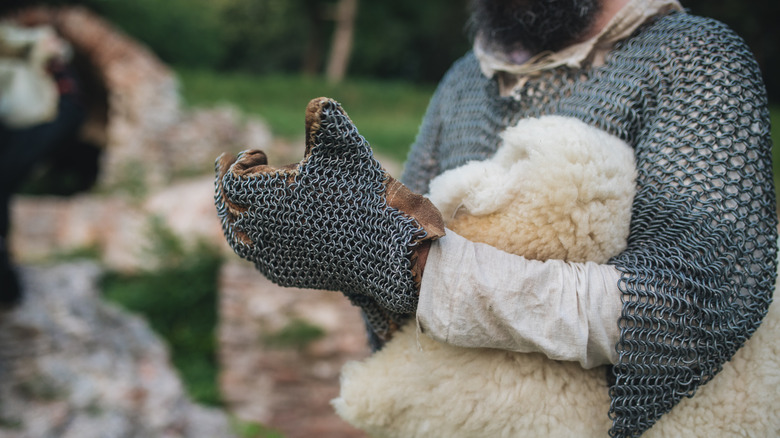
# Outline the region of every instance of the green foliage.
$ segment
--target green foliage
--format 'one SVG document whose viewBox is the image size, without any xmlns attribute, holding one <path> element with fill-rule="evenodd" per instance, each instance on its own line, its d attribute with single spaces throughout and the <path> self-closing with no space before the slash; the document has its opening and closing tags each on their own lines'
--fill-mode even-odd
<svg viewBox="0 0 780 438">
<path fill-rule="evenodd" d="M 265 336 L 263 340 L 264 344 L 271 347 L 280 348 L 289 348 L 300 349 L 304 348 L 312 342 L 321 338 L 326 334 L 323 329 L 304 320 L 298 319 L 292 319 L 287 325 L 277 332 Z"/>
<path fill-rule="evenodd" d="M 360 1 L 355 25 L 352 60 L 349 71 L 352 75 L 402 79 L 429 82 L 438 81 L 452 62 L 468 50 L 468 39 L 463 29 L 467 19 L 466 0 L 430 0 L 423 2 L 412 0 L 396 0 L 392 2 Z M 223 67 L 232 70 L 244 70 L 256 73 L 298 73 L 313 65 L 318 72 L 323 70 L 334 25 L 331 20 L 337 1 L 309 0 L 221 0 L 222 20 L 226 25 L 227 54 Z"/>
<path fill-rule="evenodd" d="M 237 433 L 240 438 L 284 438 L 280 432 L 271 429 L 258 423 L 242 421 L 237 419 L 233 419 L 232 424 L 232 428 Z"/>
<path fill-rule="evenodd" d="M 92 260 L 100 260 L 101 256 L 101 250 L 98 245 L 94 244 L 85 246 L 72 248 L 65 251 L 55 252 L 51 258 L 60 261 L 81 260 L 85 259 Z"/>
<path fill-rule="evenodd" d="M 148 232 L 152 237 L 150 247 L 146 250 L 156 262 L 155 264 L 166 269 L 172 269 L 187 264 L 190 258 L 196 258 L 200 256 L 193 251 L 189 251 L 185 246 L 181 239 L 168 227 L 163 218 L 156 216 L 150 216 L 148 224 Z M 215 251 L 206 247 L 202 242 L 197 250 L 204 251 L 207 256 Z"/>
<path fill-rule="evenodd" d="M 160 268 L 154 271 L 142 272 L 134 274 L 108 273 L 103 279 L 102 288 L 107 299 L 113 301 L 134 312 L 142 314 L 149 322 L 153 329 L 165 339 L 169 345 L 173 362 L 181 375 L 190 395 L 198 402 L 215 405 L 221 403 L 217 383 L 217 371 L 215 330 L 217 321 L 217 283 L 221 257 L 218 250 L 201 243 L 192 248 L 186 248 L 178 238 L 158 220 L 153 220 L 151 226 L 153 239 L 152 256 L 158 260 Z"/>
<path fill-rule="evenodd" d="M 304 71 L 323 72 L 334 26 L 333 18 L 337 0 L 42 0 L 52 4 L 72 3 L 83 4 L 97 11 L 132 36 L 145 43 L 165 61 L 176 66 L 219 68 L 225 70 L 250 71 L 254 73 L 298 73 Z M 452 62 L 468 50 L 469 44 L 464 28 L 467 19 L 466 0 L 446 0 L 375 2 L 363 0 L 359 3 L 354 36 L 353 52 L 350 73 L 361 76 L 392 78 L 423 82 L 437 82 Z"/>
<path fill-rule="evenodd" d="M 425 1 L 411 0 L 396 0 L 391 2 L 361 2 L 356 24 L 354 48 L 349 71 L 351 75 L 403 79 L 414 81 L 438 82 L 450 65 L 471 47 L 465 29 L 468 17 L 467 0 L 429 0 Z"/>
<path fill-rule="evenodd" d="M 304 133 L 304 111 L 309 100 L 321 96 L 331 97 L 342 103 L 362 134 L 377 152 L 400 161 L 404 160 L 417 132 L 433 90 L 432 86 L 415 85 L 398 81 L 358 80 L 348 80 L 340 84 L 331 84 L 322 79 L 299 76 L 255 75 L 240 73 L 219 74 L 202 70 L 178 69 L 184 99 L 191 105 L 208 105 L 226 101 L 236 105 L 243 111 L 260 115 L 269 123 L 275 135 L 290 138 L 302 137 Z"/>
<path fill-rule="evenodd" d="M 221 18 L 225 32 L 226 55 L 223 61 L 223 68 L 247 70 L 260 73 L 287 71 L 299 71 L 310 30 L 305 13 L 307 9 L 307 0 L 220 0 Z"/>
<path fill-rule="evenodd" d="M 83 3 L 100 13 L 128 34 L 150 46 L 157 55 L 169 64 L 197 67 L 217 67 L 225 56 L 225 33 L 230 24 L 222 21 L 219 11 L 214 2 L 207 0 L 134 0 L 130 1 L 112 0 L 82 0 L 75 3 Z"/>
</svg>

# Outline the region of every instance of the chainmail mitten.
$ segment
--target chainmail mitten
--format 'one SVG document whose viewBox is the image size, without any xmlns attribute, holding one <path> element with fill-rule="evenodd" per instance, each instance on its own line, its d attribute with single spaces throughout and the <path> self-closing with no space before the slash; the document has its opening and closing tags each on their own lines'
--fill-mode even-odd
<svg viewBox="0 0 780 438">
<path fill-rule="evenodd" d="M 404 318 L 416 311 L 421 275 L 417 261 L 418 254 L 427 250 L 430 241 L 444 235 L 443 221 L 437 209 L 425 198 L 412 192 L 388 175 L 372 154 L 370 147 L 338 103 L 325 97 L 309 102 L 306 114 L 306 147 L 304 159 L 299 163 L 278 167 L 269 166 L 262 151 L 244 151 L 234 158 L 223 155 L 217 161 L 215 203 L 227 241 L 238 255 L 253 262 L 259 271 L 280 286 L 341 291 L 355 304 L 363 308 L 368 323 L 382 339 Z"/>
</svg>

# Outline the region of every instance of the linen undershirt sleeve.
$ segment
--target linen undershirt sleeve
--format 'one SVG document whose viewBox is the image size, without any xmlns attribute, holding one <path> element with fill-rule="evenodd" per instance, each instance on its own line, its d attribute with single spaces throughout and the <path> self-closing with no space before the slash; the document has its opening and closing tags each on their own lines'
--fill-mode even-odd
<svg viewBox="0 0 780 438">
<path fill-rule="evenodd" d="M 618 358 L 615 346 L 619 339 L 618 319 L 621 315 L 622 303 L 618 283 L 621 274 L 613 266 L 594 263 L 570 263 L 559 260 L 537 261 L 507 253 L 485 244 L 474 243 L 447 229 L 447 235 L 432 244 L 423 276 L 417 313 L 417 320 L 421 331 L 436 340 L 461 347 L 494 348 L 524 353 L 539 352 L 552 359 L 578 362 L 585 368 L 617 362 Z"/>
</svg>

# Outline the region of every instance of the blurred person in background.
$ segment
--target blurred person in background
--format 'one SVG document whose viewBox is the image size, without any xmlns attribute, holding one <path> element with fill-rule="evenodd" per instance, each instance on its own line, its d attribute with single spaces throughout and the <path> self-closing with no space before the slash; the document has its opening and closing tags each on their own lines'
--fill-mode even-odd
<svg viewBox="0 0 780 438">
<path fill-rule="evenodd" d="M 17 273 L 12 261 L 8 240 L 10 229 L 10 206 L 11 198 L 38 163 L 45 159 L 60 147 L 67 144 L 77 134 L 84 117 L 84 110 L 80 102 L 78 83 L 69 64 L 72 55 L 70 45 L 58 36 L 50 26 L 22 27 L 10 22 L 1 22 L 0 27 L 0 305 L 14 305 L 23 297 Z"/>
</svg>

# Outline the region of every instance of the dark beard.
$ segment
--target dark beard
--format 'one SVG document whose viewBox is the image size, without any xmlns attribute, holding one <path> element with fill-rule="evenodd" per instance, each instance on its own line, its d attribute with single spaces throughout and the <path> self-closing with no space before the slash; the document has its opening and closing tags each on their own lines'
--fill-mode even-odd
<svg viewBox="0 0 780 438">
<path fill-rule="evenodd" d="M 601 0 L 472 0 L 469 27 L 473 38 L 479 36 L 488 49 L 501 51 L 508 53 L 518 50 L 534 54 L 544 51 L 557 51 L 574 43 L 588 31 L 601 7 Z"/>
</svg>

